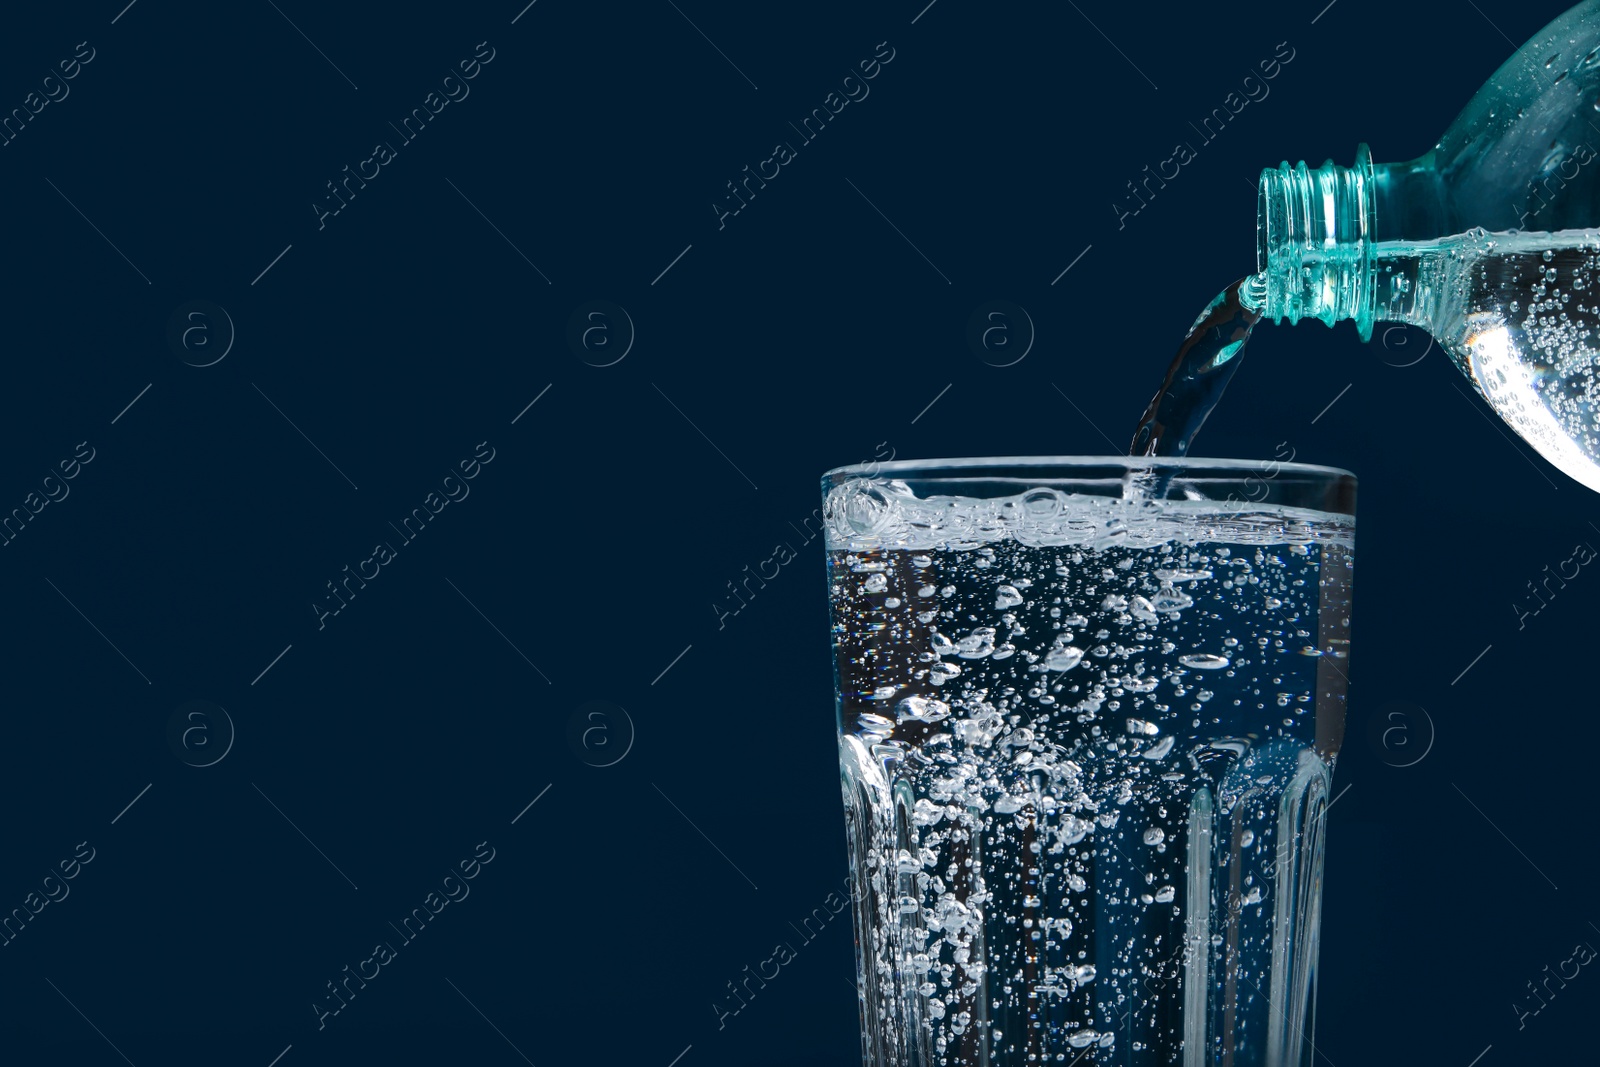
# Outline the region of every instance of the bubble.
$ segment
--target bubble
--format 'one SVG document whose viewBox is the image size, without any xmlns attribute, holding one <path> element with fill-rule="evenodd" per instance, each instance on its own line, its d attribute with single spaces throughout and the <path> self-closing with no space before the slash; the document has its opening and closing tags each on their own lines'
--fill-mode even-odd
<svg viewBox="0 0 1600 1067">
<path fill-rule="evenodd" d="M 1182 569 L 1156 568 L 1153 573 L 1156 578 L 1164 582 L 1173 582 L 1194 581 L 1213 577 L 1213 572 L 1207 569 L 1190 570 Z"/>
<path fill-rule="evenodd" d="M 950 704 L 938 699 L 919 696 L 909 696 L 902 699 L 897 706 L 901 720 L 917 720 L 927 722 L 936 722 L 947 718 L 951 713 Z"/>
<path fill-rule="evenodd" d="M 1022 512 L 1032 521 L 1047 521 L 1061 513 L 1067 507 L 1067 497 L 1058 491 L 1050 488 L 1036 488 L 1021 495 Z"/>
<path fill-rule="evenodd" d="M 1045 657 L 1043 663 L 1045 669 L 1055 671 L 1068 671 L 1078 666 L 1084 657 L 1084 650 L 1075 646 L 1068 645 L 1052 649 Z"/>
<path fill-rule="evenodd" d="M 853 482 L 844 487 L 850 490 L 844 497 L 841 517 L 854 534 L 875 534 L 887 521 L 891 510 L 891 506 L 883 490 L 876 485 L 859 482 Z"/>
<path fill-rule="evenodd" d="M 1157 611 L 1177 612 L 1189 607 L 1194 603 L 1193 598 L 1180 590 L 1168 588 L 1158 592 L 1150 601 L 1152 608 Z"/>
<path fill-rule="evenodd" d="M 1149 760 L 1157 760 L 1162 759 L 1169 755 L 1175 743 L 1175 736 L 1169 735 L 1141 754 L 1142 758 Z"/>
<path fill-rule="evenodd" d="M 958 657 L 965 659 L 976 659 L 988 656 L 994 651 L 996 631 L 994 627 L 978 627 L 955 644 L 955 652 Z"/>
<path fill-rule="evenodd" d="M 1203 670 L 1217 670 L 1224 669 L 1230 666 L 1230 658 L 1226 656 L 1207 654 L 1191 654 L 1178 657 L 1179 664 L 1192 669 Z"/>
</svg>

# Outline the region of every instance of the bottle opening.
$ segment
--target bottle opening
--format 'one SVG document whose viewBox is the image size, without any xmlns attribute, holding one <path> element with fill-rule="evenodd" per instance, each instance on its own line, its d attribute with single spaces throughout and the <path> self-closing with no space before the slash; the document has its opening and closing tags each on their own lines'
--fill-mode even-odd
<svg viewBox="0 0 1600 1067">
<path fill-rule="evenodd" d="M 1368 146 L 1361 144 L 1351 167 L 1338 166 L 1330 160 L 1313 170 L 1303 161 L 1293 166 L 1286 162 L 1262 172 L 1258 191 L 1257 268 L 1265 287 L 1264 314 L 1277 322 L 1315 318 L 1329 325 L 1344 319 L 1354 319 L 1363 341 L 1370 338 L 1373 322 L 1373 278 L 1370 270 L 1375 197 L 1374 169 Z"/>
</svg>

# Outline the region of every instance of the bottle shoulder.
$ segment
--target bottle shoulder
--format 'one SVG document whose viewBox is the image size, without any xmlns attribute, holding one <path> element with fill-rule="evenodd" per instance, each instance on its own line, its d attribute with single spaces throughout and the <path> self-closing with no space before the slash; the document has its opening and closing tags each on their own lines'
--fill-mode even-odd
<svg viewBox="0 0 1600 1067">
<path fill-rule="evenodd" d="M 1479 226 L 1489 230 L 1562 229 L 1600 225 L 1600 112 L 1594 106 L 1600 98 L 1600 0 L 1586 0 L 1558 17 L 1515 52 L 1484 84 L 1424 159 L 1439 175 L 1447 233 Z"/>
</svg>

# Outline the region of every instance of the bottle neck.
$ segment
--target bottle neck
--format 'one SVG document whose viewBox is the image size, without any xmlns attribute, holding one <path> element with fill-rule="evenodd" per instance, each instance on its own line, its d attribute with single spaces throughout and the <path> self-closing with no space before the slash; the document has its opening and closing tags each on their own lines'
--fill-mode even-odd
<svg viewBox="0 0 1600 1067">
<path fill-rule="evenodd" d="M 1369 341 L 1375 320 L 1411 320 L 1415 290 L 1407 278 L 1395 276 L 1378 246 L 1384 242 L 1421 240 L 1447 233 L 1446 207 L 1431 153 L 1408 163 L 1374 165 L 1367 145 L 1361 144 L 1350 167 L 1327 162 L 1313 170 L 1303 162 L 1262 171 L 1259 189 L 1257 229 L 1257 265 L 1262 314 L 1278 322 L 1315 318 L 1329 325 L 1345 319 L 1353 320 L 1362 339 Z"/>
</svg>

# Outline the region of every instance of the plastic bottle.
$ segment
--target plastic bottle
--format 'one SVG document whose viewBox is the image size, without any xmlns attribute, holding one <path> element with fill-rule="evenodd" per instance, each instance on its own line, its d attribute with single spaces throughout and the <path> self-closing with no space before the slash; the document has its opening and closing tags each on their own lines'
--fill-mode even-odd
<svg viewBox="0 0 1600 1067">
<path fill-rule="evenodd" d="M 1403 164 L 1374 164 L 1366 144 L 1359 145 L 1353 166 L 1283 164 L 1263 172 L 1259 183 L 1257 277 L 1243 293 L 1246 304 L 1278 322 L 1354 320 L 1362 340 L 1369 340 L 1376 321 L 1408 322 L 1428 330 L 1500 416 L 1557 468 L 1600 492 L 1600 0 L 1585 0 L 1542 29 L 1495 72 L 1428 153 Z"/>
</svg>

